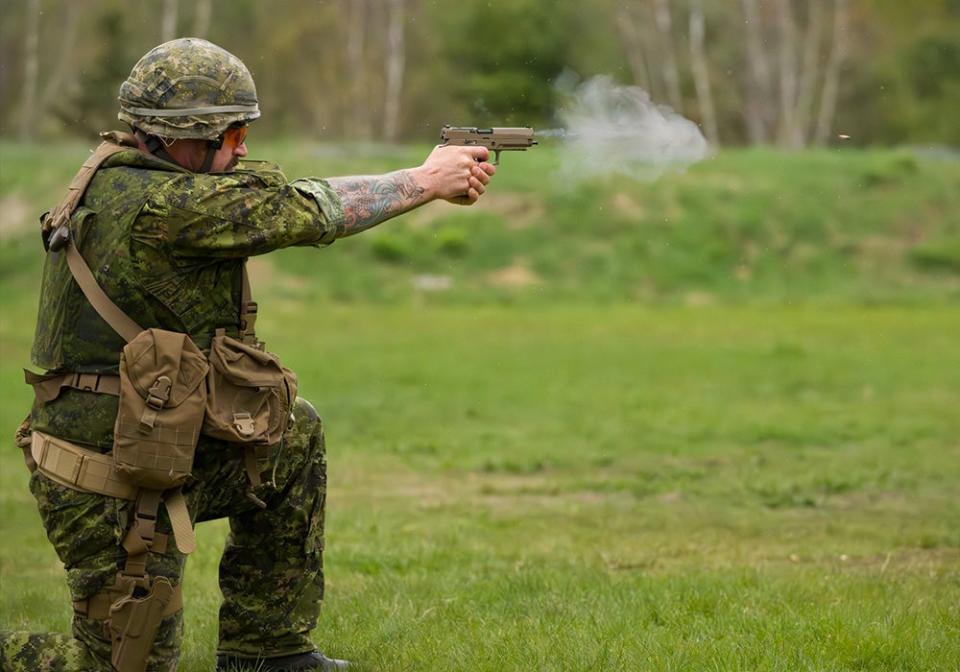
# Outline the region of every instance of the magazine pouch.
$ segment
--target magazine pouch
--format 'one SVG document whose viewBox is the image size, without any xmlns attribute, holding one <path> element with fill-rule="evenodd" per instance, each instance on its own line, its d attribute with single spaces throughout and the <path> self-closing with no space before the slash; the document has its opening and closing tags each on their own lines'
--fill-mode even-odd
<svg viewBox="0 0 960 672">
<path fill-rule="evenodd" d="M 203 422 L 207 395 L 204 383 L 209 366 L 203 354 L 186 334 L 154 328 L 142 331 L 123 348 L 119 370 L 120 380 L 119 409 L 115 426 L 114 453 L 114 466 L 132 482 L 144 488 L 164 490 L 182 485 L 190 475 L 196 446 Z"/>
<path fill-rule="evenodd" d="M 279 443 L 286 429 L 297 392 L 297 379 L 294 373 L 282 365 L 275 355 L 226 335 L 221 328 L 214 333 L 208 358 L 209 362 L 207 406 L 203 433 L 208 436 L 232 442 L 250 445 L 274 445 Z"/>
</svg>

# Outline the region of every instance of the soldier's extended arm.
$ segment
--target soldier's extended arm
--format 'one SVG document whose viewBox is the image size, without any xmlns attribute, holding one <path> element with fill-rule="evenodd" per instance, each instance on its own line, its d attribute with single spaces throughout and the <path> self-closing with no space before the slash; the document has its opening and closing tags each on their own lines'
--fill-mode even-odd
<svg viewBox="0 0 960 672">
<path fill-rule="evenodd" d="M 489 153 L 484 147 L 436 147 L 421 166 L 377 176 L 358 176 L 331 178 L 326 181 L 340 197 L 344 212 L 344 224 L 339 236 L 349 236 L 371 228 L 382 222 L 433 200 L 441 199 L 464 205 L 473 204 L 480 198 L 496 169 L 486 161 Z"/>
</svg>

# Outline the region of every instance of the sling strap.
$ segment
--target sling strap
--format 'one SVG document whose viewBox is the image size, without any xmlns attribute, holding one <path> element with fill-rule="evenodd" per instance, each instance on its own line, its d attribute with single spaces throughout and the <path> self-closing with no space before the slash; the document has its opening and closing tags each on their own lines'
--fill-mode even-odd
<svg viewBox="0 0 960 672">
<path fill-rule="evenodd" d="M 87 299 L 98 313 L 125 341 L 129 342 L 144 330 L 112 301 L 98 284 L 92 272 L 74 244 L 66 243 L 66 259 L 72 274 Z"/>
</svg>

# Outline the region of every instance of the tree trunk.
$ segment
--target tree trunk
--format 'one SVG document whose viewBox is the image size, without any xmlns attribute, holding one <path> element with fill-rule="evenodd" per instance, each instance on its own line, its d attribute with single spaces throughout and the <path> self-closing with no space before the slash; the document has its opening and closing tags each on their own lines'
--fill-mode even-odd
<svg viewBox="0 0 960 672">
<path fill-rule="evenodd" d="M 18 134 L 21 141 L 31 140 L 35 132 L 37 82 L 39 66 L 38 59 L 40 11 L 40 0 L 27 0 L 27 13 L 24 39 L 24 69 L 23 96 L 21 106 L 21 115 Z"/>
<path fill-rule="evenodd" d="M 212 0 L 197 0 L 195 10 L 193 30 L 193 36 L 203 38 L 205 38 L 209 30 L 212 16 Z"/>
<path fill-rule="evenodd" d="M 178 4 L 177 0 L 164 0 L 163 4 L 161 24 L 161 42 L 166 42 L 175 39 L 177 30 L 177 24 Z"/>
<path fill-rule="evenodd" d="M 745 23 L 748 67 L 746 117 L 748 136 L 752 144 L 763 144 L 769 139 L 768 130 L 771 121 L 770 108 L 770 70 L 763 44 L 761 22 L 756 0 L 741 0 Z"/>
<path fill-rule="evenodd" d="M 350 97 L 350 116 L 349 127 L 352 134 L 359 138 L 370 139 L 370 126 L 369 101 L 366 90 L 366 76 L 364 60 L 368 16 L 366 0 L 346 0 L 348 16 L 347 21 L 347 59 L 351 82 Z"/>
<path fill-rule="evenodd" d="M 779 107 L 778 144 L 783 147 L 794 147 L 796 133 L 797 64 L 796 55 L 796 27 L 790 0 L 776 0 L 779 43 Z"/>
<path fill-rule="evenodd" d="M 826 68 L 823 88 L 815 135 L 817 144 L 822 145 L 827 143 L 832 128 L 839 85 L 839 73 L 846 56 L 848 41 L 847 31 L 848 25 L 847 0 L 834 0 L 834 21 L 832 45 Z"/>
<path fill-rule="evenodd" d="M 818 58 L 820 46 L 820 37 L 822 30 L 822 0 L 811 0 L 809 7 L 808 22 L 804 39 L 803 62 L 796 108 L 796 135 L 795 139 L 796 146 L 801 147 L 808 143 L 811 133 L 810 124 L 813 100 L 818 79 Z"/>
<path fill-rule="evenodd" d="M 704 45 L 705 39 L 705 20 L 702 0 L 691 0 L 690 17 L 690 41 L 691 63 L 703 128 L 710 144 L 715 146 L 719 144 L 719 136 L 709 77 L 709 69 Z"/>
<path fill-rule="evenodd" d="M 59 52 L 57 64 L 45 86 L 40 99 L 42 108 L 46 109 L 50 107 L 58 96 L 63 96 L 65 83 L 70 80 L 75 67 L 76 59 L 75 49 L 78 23 L 87 0 L 73 0 L 66 4 L 66 12 L 59 42 Z"/>
<path fill-rule="evenodd" d="M 644 89 L 652 95 L 651 84 L 652 80 L 644 53 L 643 41 L 639 32 L 629 11 L 625 6 L 621 6 L 616 13 L 616 21 L 618 29 L 631 71 L 634 83 Z"/>
<path fill-rule="evenodd" d="M 405 18 L 406 0 L 390 0 L 388 24 L 385 103 L 384 136 L 388 142 L 395 142 L 398 136 L 400 116 L 400 106 L 405 63 Z"/>
<path fill-rule="evenodd" d="M 670 103 L 678 113 L 682 113 L 682 97 L 680 87 L 678 69 L 674 47 L 672 28 L 672 21 L 670 13 L 669 0 L 656 0 L 655 11 L 655 22 L 662 39 L 662 72 Z"/>
</svg>

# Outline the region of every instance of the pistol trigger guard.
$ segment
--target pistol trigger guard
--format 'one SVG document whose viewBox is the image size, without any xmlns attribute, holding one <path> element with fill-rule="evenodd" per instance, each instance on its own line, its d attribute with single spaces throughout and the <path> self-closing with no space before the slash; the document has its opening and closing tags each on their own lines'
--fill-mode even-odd
<svg viewBox="0 0 960 672">
<path fill-rule="evenodd" d="M 500 159 L 500 155 L 502 150 L 496 149 L 494 151 L 495 157 L 492 165 L 496 166 L 499 165 Z"/>
</svg>

